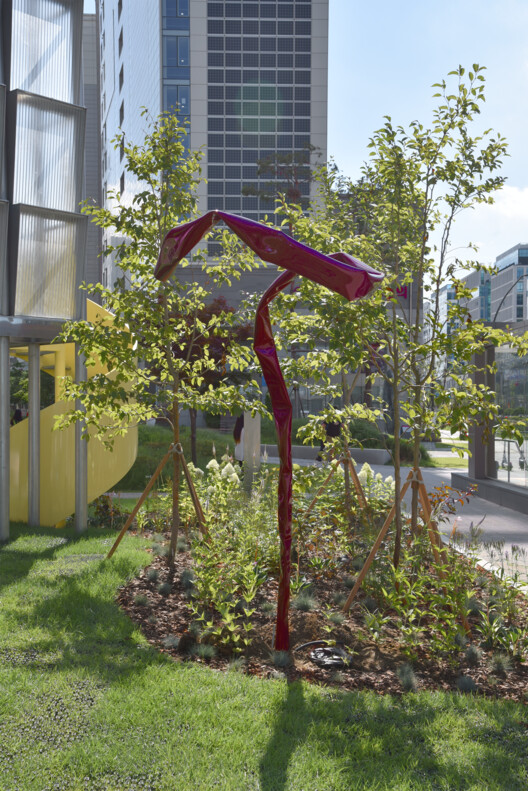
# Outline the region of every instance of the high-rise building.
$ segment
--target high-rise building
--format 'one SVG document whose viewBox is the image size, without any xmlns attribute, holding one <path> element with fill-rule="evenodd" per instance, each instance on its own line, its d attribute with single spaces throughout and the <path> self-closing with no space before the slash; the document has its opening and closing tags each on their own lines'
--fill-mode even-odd
<svg viewBox="0 0 528 791">
<path fill-rule="evenodd" d="M 199 187 L 200 210 L 225 209 L 257 220 L 275 209 L 274 193 L 285 190 L 297 203 L 310 197 L 310 165 L 326 159 L 327 137 L 327 88 L 328 0 L 280 0 L 239 2 L 193 0 L 98 0 L 100 33 L 102 190 L 113 189 L 131 198 L 137 187 L 124 168 L 123 153 L 111 143 L 118 129 L 122 129 L 130 142 L 140 142 L 144 135 L 143 106 L 154 116 L 172 108 L 190 122 L 189 147 L 204 151 L 203 174 L 208 178 Z M 111 286 L 115 273 L 110 258 L 103 263 L 103 282 Z"/>
</svg>

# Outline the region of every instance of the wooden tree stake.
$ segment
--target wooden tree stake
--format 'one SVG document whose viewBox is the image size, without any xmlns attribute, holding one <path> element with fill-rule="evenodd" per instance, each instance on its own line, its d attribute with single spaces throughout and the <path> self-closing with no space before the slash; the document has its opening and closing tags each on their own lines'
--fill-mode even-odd
<svg viewBox="0 0 528 791">
<path fill-rule="evenodd" d="M 107 555 L 107 560 L 112 556 L 132 523 L 139 510 L 170 457 L 175 453 L 180 454 L 185 477 L 197 517 L 200 531 L 202 535 L 206 535 L 205 518 L 202 508 L 185 460 L 181 444 L 177 443 L 170 446 L 167 452 L 160 462 L 131 513 L 126 521 L 114 543 Z"/>
</svg>

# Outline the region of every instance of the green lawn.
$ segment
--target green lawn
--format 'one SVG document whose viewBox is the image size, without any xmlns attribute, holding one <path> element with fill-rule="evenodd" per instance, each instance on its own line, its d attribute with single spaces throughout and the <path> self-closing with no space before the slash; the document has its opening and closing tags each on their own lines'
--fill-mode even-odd
<svg viewBox="0 0 528 791">
<path fill-rule="evenodd" d="M 132 791 L 137 788 L 158 791 L 221 789 L 272 791 L 349 791 L 353 789 L 412 791 L 499 789 L 514 791 L 528 788 L 528 737 L 526 709 L 518 705 L 447 694 L 411 694 L 398 699 L 287 683 L 282 680 L 261 680 L 234 672 L 222 674 L 196 664 L 176 664 L 150 647 L 113 601 L 118 587 L 150 560 L 143 539 L 127 536 L 110 562 L 103 559 L 116 534 L 94 529 L 77 539 L 71 532 L 13 526 L 11 542 L 0 550 L 0 787 L 4 791 Z"/>
</svg>

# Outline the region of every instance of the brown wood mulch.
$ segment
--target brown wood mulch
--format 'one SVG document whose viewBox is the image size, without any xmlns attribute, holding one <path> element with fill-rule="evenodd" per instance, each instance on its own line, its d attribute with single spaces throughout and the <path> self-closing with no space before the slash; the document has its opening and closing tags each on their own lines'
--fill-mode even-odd
<svg viewBox="0 0 528 791">
<path fill-rule="evenodd" d="M 370 690 L 380 694 L 400 695 L 404 692 L 397 670 L 410 661 L 402 652 L 396 628 L 388 624 L 383 630 L 383 641 L 373 642 L 365 628 L 363 610 L 360 606 L 361 592 L 342 625 L 335 626 L 330 634 L 323 628 L 329 624 L 323 610 L 336 592 L 347 594 L 347 590 L 338 579 L 317 581 L 315 592 L 317 608 L 306 613 L 290 607 L 290 641 L 293 664 L 285 669 L 278 669 L 272 661 L 275 612 L 262 612 L 263 603 L 276 601 L 277 582 L 272 580 L 262 587 L 252 605 L 257 610 L 250 618 L 253 627 L 251 644 L 244 654 L 244 672 L 264 678 L 286 677 L 290 681 L 301 679 L 308 682 L 350 690 Z M 191 554 L 183 551 L 176 556 L 174 570 L 171 576 L 166 558 L 154 555 L 151 565 L 119 591 L 117 598 L 119 605 L 140 628 L 150 644 L 179 661 L 197 661 L 219 671 L 227 670 L 234 657 L 229 653 L 220 651 L 209 661 L 198 658 L 191 650 L 197 639 L 193 634 L 191 624 L 193 619 L 188 607 L 188 594 L 180 581 L 181 573 L 192 566 Z M 450 658 L 432 657 L 425 644 L 418 648 L 411 663 L 419 690 L 458 691 L 457 682 L 462 675 L 475 681 L 477 695 L 528 703 L 528 662 L 511 661 L 511 668 L 501 675 L 493 670 L 493 651 L 482 651 L 482 658 L 477 666 L 468 666 L 462 650 Z M 348 664 L 337 671 L 335 667 L 321 667 L 310 657 L 317 645 L 299 649 L 303 644 L 330 639 L 343 647 L 348 656 Z M 168 595 L 158 592 L 157 587 L 164 582 L 171 582 L 172 588 Z M 169 635 L 180 639 L 176 648 L 168 647 L 163 643 Z M 155 581 L 148 578 L 148 569 L 156 569 L 159 577 Z M 526 614 L 528 606 L 525 598 L 519 595 L 519 605 Z M 136 603 L 136 597 L 141 594 L 147 597 L 148 604 Z M 333 603 L 332 610 L 338 609 Z"/>
</svg>

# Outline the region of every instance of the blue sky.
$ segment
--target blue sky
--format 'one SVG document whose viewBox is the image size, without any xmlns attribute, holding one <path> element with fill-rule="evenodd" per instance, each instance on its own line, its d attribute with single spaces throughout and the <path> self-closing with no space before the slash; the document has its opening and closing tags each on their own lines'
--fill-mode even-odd
<svg viewBox="0 0 528 791">
<path fill-rule="evenodd" d="M 374 130 L 382 125 L 384 115 L 390 115 L 395 123 L 405 125 L 415 119 L 428 126 L 434 105 L 432 84 L 439 81 L 460 64 L 470 67 L 474 62 L 487 67 L 487 101 L 481 116 L 481 129 L 492 127 L 508 139 L 510 156 L 505 160 L 503 172 L 507 177 L 507 185 L 497 198 L 495 205 L 482 207 L 462 215 L 455 227 L 453 245 L 462 248 L 470 241 L 480 245 L 480 260 L 489 263 L 500 253 L 519 242 L 528 242 L 528 154 L 527 137 L 528 51 L 528 0 L 362 0 L 330 0 L 328 151 L 345 175 L 359 177 L 361 164 L 368 156 L 367 143 Z M 95 11 L 95 0 L 85 0 L 85 11 Z"/>
</svg>

